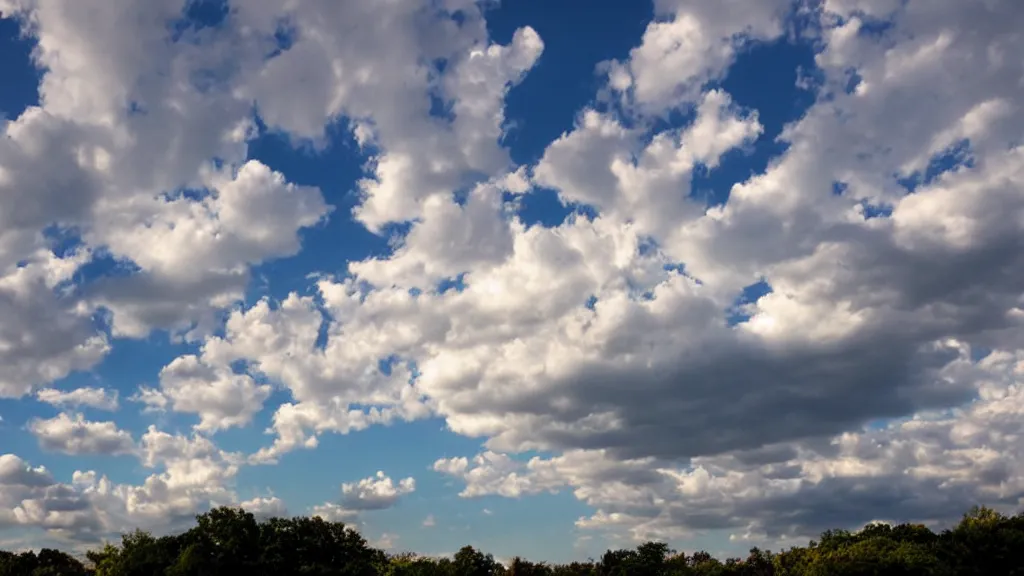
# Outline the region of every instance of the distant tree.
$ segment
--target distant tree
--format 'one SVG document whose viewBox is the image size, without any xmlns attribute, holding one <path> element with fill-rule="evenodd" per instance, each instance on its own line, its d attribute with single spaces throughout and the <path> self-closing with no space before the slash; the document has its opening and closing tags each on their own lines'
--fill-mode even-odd
<svg viewBox="0 0 1024 576">
<path fill-rule="evenodd" d="M 504 567 L 494 559 L 492 555 L 483 553 L 470 546 L 463 546 L 455 555 L 453 559 L 453 566 L 455 573 L 461 576 L 492 576 L 505 573 Z"/>
<path fill-rule="evenodd" d="M 282 574 L 297 567 L 302 574 L 336 574 L 348 576 L 375 575 L 383 557 L 383 553 L 368 546 L 367 542 L 356 532 L 337 522 L 329 522 L 319 517 L 298 517 L 290 519 L 275 518 L 261 524 L 260 546 L 262 550 L 260 564 L 270 574 Z"/>
<path fill-rule="evenodd" d="M 103 548 L 96 550 L 91 550 L 86 553 L 87 558 L 92 564 L 94 568 L 96 576 L 110 576 L 116 574 L 120 556 L 120 549 L 116 546 L 110 543 L 106 543 Z"/>
<path fill-rule="evenodd" d="M 989 574 L 1004 574 L 1018 576 L 1024 573 L 1024 556 L 1021 552 L 1024 548 L 1024 515 L 1006 517 L 991 509 L 984 507 L 973 507 L 962 519 L 956 527 L 943 533 L 940 537 L 940 558 L 959 575 L 971 576 Z"/>
<path fill-rule="evenodd" d="M 63 552 L 54 549 L 44 548 L 37 555 L 37 564 L 31 576 L 85 576 L 87 571 L 83 563 L 77 559 Z"/>
<path fill-rule="evenodd" d="M 390 557 L 386 566 L 377 571 L 383 576 L 432 576 L 446 573 L 436 560 L 432 558 L 420 557 L 414 554 L 401 554 Z"/>
<path fill-rule="evenodd" d="M 102 576 L 151 576 L 155 574 L 162 574 L 167 568 L 175 563 L 182 550 L 182 538 L 174 536 L 154 537 L 148 532 L 137 530 L 122 536 L 122 542 L 118 553 L 107 560 L 107 571 Z"/>
<path fill-rule="evenodd" d="M 567 564 L 552 566 L 552 572 L 553 576 L 592 576 L 597 574 L 597 569 L 593 562 L 574 562 Z"/>
<path fill-rule="evenodd" d="M 775 555 L 768 551 L 764 551 L 757 547 L 754 547 L 750 549 L 747 559 L 743 562 L 742 573 L 746 576 L 774 576 L 775 572 Z"/>
<path fill-rule="evenodd" d="M 544 563 L 535 563 L 524 559 L 520 557 L 515 557 L 510 563 L 507 573 L 510 576 L 549 576 L 553 573 L 551 567 Z"/>
<path fill-rule="evenodd" d="M 794 547 L 776 554 L 754 547 L 746 557 L 720 561 L 702 550 L 689 555 L 672 551 L 666 543 L 646 542 L 633 549 L 607 550 L 599 560 L 552 565 L 515 557 L 507 569 L 486 553 L 466 545 L 452 557 L 435 559 L 408 554 L 389 555 L 370 546 L 357 532 L 341 523 L 328 522 L 319 517 L 273 518 L 262 522 L 239 508 L 218 508 L 197 517 L 195 525 L 185 533 L 160 537 L 138 530 L 123 535 L 119 545 L 109 544 L 87 553 L 90 569 L 68 554 L 53 549 L 17 553 L 0 551 L 0 576 L 217 576 L 230 573 L 251 576 L 663 576 L 1024 576 L 1024 514 L 1008 517 L 981 506 L 966 513 L 958 525 L 937 535 L 921 524 L 869 524 L 859 531 L 829 530 L 804 547 Z"/>
<path fill-rule="evenodd" d="M 54 549 L 44 548 L 37 553 L 30 551 L 16 554 L 0 550 L 0 576 L 86 576 L 89 572 L 81 561 L 63 552 Z"/>
<path fill-rule="evenodd" d="M 38 560 L 34 552 L 24 552 L 16 554 L 7 552 L 4 552 L 0 559 L 0 576 L 30 576 L 38 566 Z"/>
</svg>

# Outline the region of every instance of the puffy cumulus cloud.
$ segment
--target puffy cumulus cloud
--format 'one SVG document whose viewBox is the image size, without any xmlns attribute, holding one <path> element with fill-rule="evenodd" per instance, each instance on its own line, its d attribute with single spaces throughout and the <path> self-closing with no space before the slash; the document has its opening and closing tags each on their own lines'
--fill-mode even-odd
<svg viewBox="0 0 1024 576">
<path fill-rule="evenodd" d="M 209 338 L 204 345 L 203 358 L 212 365 L 226 367 L 237 361 L 246 361 L 249 371 L 279 382 L 289 390 L 293 400 L 278 407 L 273 417 L 272 428 L 276 435 L 275 443 L 254 455 L 254 461 L 273 462 L 283 453 L 298 447 L 314 447 L 317 442 L 317 434 L 326 431 L 345 433 L 372 425 L 421 418 L 431 413 L 421 395 L 411 383 L 412 373 L 407 363 L 395 360 L 386 371 L 379 364 L 395 356 L 391 328 L 376 318 L 362 318 L 357 327 L 332 322 L 328 330 L 328 340 L 325 346 L 318 345 L 320 329 L 326 321 L 325 312 L 336 317 L 347 308 L 359 307 L 359 287 L 324 283 L 323 300 L 329 304 L 323 311 L 314 298 L 292 295 L 275 306 L 265 299 L 248 310 L 235 310 L 228 319 L 223 337 Z M 376 358 L 370 365 L 357 360 L 369 356 Z"/>
<path fill-rule="evenodd" d="M 319 517 L 329 522 L 353 523 L 357 521 L 359 515 L 358 511 L 345 508 L 339 504 L 333 503 L 325 503 L 311 507 L 311 515 L 315 517 Z"/>
<path fill-rule="evenodd" d="M 105 356 L 111 347 L 107 337 L 93 326 L 89 314 L 73 294 L 68 294 L 64 287 L 89 255 L 83 252 L 73 254 L 65 258 L 58 258 L 50 250 L 34 249 L 22 262 L 0 263 L 0 346 L 0 397 L 20 397 L 28 393 L 36 386 L 60 379 L 77 370 L 89 369 Z"/>
<path fill-rule="evenodd" d="M 689 197 L 694 168 L 701 166 L 714 169 L 726 152 L 753 142 L 763 132 L 755 111 L 743 111 L 733 104 L 731 96 L 722 90 L 712 90 L 702 95 L 696 107 L 696 118 L 688 127 L 657 133 L 646 145 L 641 145 L 645 132 L 640 128 L 627 129 L 614 116 L 587 109 L 580 116 L 573 131 L 565 134 L 550 144 L 533 172 L 535 184 L 556 189 L 563 204 L 578 203 L 596 208 L 604 219 L 629 227 L 632 234 L 662 239 L 671 235 L 681 222 L 700 218 L 705 208 L 703 200 Z"/>
<path fill-rule="evenodd" d="M 247 159 L 247 142 L 256 135 L 255 109 L 265 125 L 300 142 L 324 143 L 325 126 L 343 119 L 370 160 L 355 216 L 369 228 L 420 217 L 423 212 L 452 211 L 450 192 L 510 168 L 508 152 L 498 144 L 504 129 L 504 96 L 537 61 L 544 43 L 532 28 L 519 29 L 506 46 L 489 41 L 481 7 L 475 3 L 369 2 L 237 3 L 220 27 L 182 26 L 186 0 L 164 0 L 144 5 L 120 1 L 61 10 L 42 0 L 4 1 L 3 14 L 17 17 L 38 44 L 34 59 L 43 71 L 39 104 L 4 126 L 9 136 L 0 146 L 1 223 L 8 223 L 0 250 L 0 268 L 35 286 L 0 287 L 0 304 L 10 335 L 0 331 L 0 352 L 11 357 L 0 371 L 0 394 L 18 396 L 96 363 L 109 351 L 108 335 L 95 325 L 108 324 L 110 337 L 141 338 L 158 328 L 196 342 L 214 333 L 222 312 L 240 302 L 250 281 L 249 268 L 267 260 L 295 255 L 301 248 L 299 232 L 324 220 L 333 212 L 317 189 L 292 184 L 265 164 Z M 158 389 L 144 388 L 134 397 L 151 409 L 197 413 L 200 430 L 209 432 L 248 423 L 270 391 L 220 360 L 254 358 L 253 370 L 285 383 L 295 400 L 281 407 L 273 420 L 278 442 L 254 458 L 266 462 L 295 446 L 316 444 L 316 433 L 327 430 L 343 432 L 430 413 L 420 395 L 409 385 L 410 367 L 401 360 L 384 372 L 338 360 L 339 339 L 322 354 L 306 336 L 309 324 L 294 327 L 292 349 L 321 358 L 277 356 L 279 339 L 259 339 L 260 315 L 248 310 L 231 317 L 238 331 L 229 333 L 218 353 L 181 358 L 164 368 Z M 69 262 L 58 292 L 46 272 L 55 258 L 40 231 L 56 224 L 75 234 L 83 244 L 77 267 L 101 258 L 113 273 L 76 276 Z M 311 299 L 291 302 L 288 315 L 266 306 L 271 322 L 285 317 L 320 324 L 322 312 Z M 468 254 L 451 264 L 418 272 L 432 279 L 487 255 Z M 497 204 L 493 194 L 484 193 L 475 213 L 489 216 Z M 42 262 L 34 267 L 17 267 L 37 251 Z M 279 45 L 281 23 L 287 22 L 289 45 Z M 490 251 L 502 254 L 501 227 Z M 443 115 L 431 114 L 432 102 L 441 102 Z M 351 411 L 354 402 L 372 407 Z"/>
<path fill-rule="evenodd" d="M 188 197 L 155 198 L 147 202 L 139 201 L 114 216 L 90 238 L 95 242 L 108 247 L 113 253 L 134 263 L 141 271 L 125 279 L 112 278 L 97 282 L 89 292 L 95 305 L 112 311 L 114 335 L 137 337 L 147 334 L 151 329 L 188 327 L 213 320 L 209 314 L 242 298 L 249 279 L 248 266 L 267 259 L 294 255 L 300 248 L 298 230 L 318 223 L 329 211 L 318 189 L 298 186 L 286 182 L 283 175 L 256 161 L 248 161 L 233 173 L 214 171 L 203 175 L 210 194 L 199 200 Z"/>
<path fill-rule="evenodd" d="M 416 483 L 414 478 L 408 477 L 395 482 L 382 471 L 378 471 L 374 477 L 362 479 L 357 482 L 342 484 L 342 505 L 354 510 L 374 510 L 388 508 L 396 504 L 400 497 L 415 491 Z"/>
<path fill-rule="evenodd" d="M 73 487 L 55 482 L 48 472 L 41 468 L 33 469 L 15 456 L 9 454 L 2 456 L 8 460 L 5 464 L 35 475 L 36 481 L 31 484 L 5 479 L 0 481 L 0 497 L 5 513 L 0 519 L 0 525 L 19 527 L 34 527 L 46 530 L 53 535 L 65 536 L 82 535 L 87 539 L 101 529 L 101 523 L 88 501 L 79 494 Z"/>
<path fill-rule="evenodd" d="M 286 516 L 288 512 L 284 502 L 279 498 L 274 495 L 269 497 L 256 497 L 239 503 L 238 506 L 248 512 L 253 514 L 257 519 L 261 520 L 271 518 L 281 518 Z"/>
<path fill-rule="evenodd" d="M 266 398 L 265 378 L 292 395 L 272 416 L 273 442 L 251 455 L 226 454 L 203 436 L 175 437 L 150 429 L 136 448 L 148 466 L 163 467 L 141 486 L 119 486 L 88 472 L 50 494 L 33 492 L 41 507 L 22 506 L 17 521 L 59 528 L 67 497 L 105 503 L 96 527 L 183 517 L 206 504 L 237 501 L 228 486 L 242 462 L 272 462 L 291 449 L 316 447 L 319 435 L 437 415 L 456 433 L 485 439 L 487 452 L 476 458 L 441 460 L 435 469 L 466 480 L 465 494 L 523 495 L 568 487 L 597 510 L 580 524 L 668 537 L 717 526 L 750 538 L 813 533 L 817 528 L 893 516 L 941 521 L 973 500 L 1009 506 L 1022 496 L 1015 427 L 1024 300 L 1024 164 L 1021 65 L 1023 12 L 1015 1 L 831 0 L 824 2 L 658 0 L 658 15 L 628 57 L 606 65 L 604 90 L 619 95 L 614 113 L 584 108 L 573 128 L 550 144 L 536 166 L 513 167 L 501 143 L 506 92 L 526 75 L 544 48 L 535 30 L 523 28 L 504 46 L 489 41 L 480 5 L 470 2 L 238 2 L 222 27 L 186 30 L 187 42 L 168 41 L 166 22 L 179 16 L 184 1 L 77 3 L 71 11 L 43 1 L 5 0 L 0 6 L 19 15 L 39 42 L 42 103 L 7 125 L 0 159 L 0 395 L 17 396 L 97 362 L 110 346 L 93 319 L 104 308 L 116 336 L 140 336 L 162 327 L 202 342 L 201 351 L 168 364 L 157 387 L 136 396 L 149 407 L 196 413 L 202 432 L 247 424 Z M 331 211 L 317 190 L 300 186 L 246 156 L 254 103 L 266 125 L 315 146 L 324 143 L 327 126 L 343 120 L 370 160 L 353 217 L 374 232 L 393 222 L 410 223 L 392 254 L 352 263 L 343 277 L 319 276 L 314 293 L 237 307 L 252 265 L 299 251 L 299 230 L 319 223 Z M 764 132 L 757 111 L 744 109 L 715 84 L 743 49 L 780 38 L 798 21 L 812 24 L 792 37 L 813 37 L 816 70 L 807 86 L 818 98 L 779 137 L 785 148 L 762 172 L 735 182 L 725 203 L 711 207 L 690 195 L 694 171 L 716 168 L 724 154 L 755 144 Z M 536 186 L 555 189 L 563 203 L 594 208 L 554 226 L 526 225 L 515 205 Z M 41 231 L 54 224 L 78 231 L 84 246 L 72 255 L 55 256 Z M 77 285 L 75 271 L 100 255 L 122 263 L 128 272 Z M 691 108 L 690 125 L 664 129 L 650 117 Z M 315 510 L 341 518 L 356 511 L 343 501 Z M 754 301 L 735 302 L 753 284 L 768 292 Z M 531 450 L 549 453 L 522 463 L 514 454 Z M 85 420 L 46 421 L 85 430 Z M 864 426 L 878 419 L 897 421 L 881 430 Z M 288 47 L 273 40 L 287 22 Z M 232 308 L 221 332 L 215 312 Z"/>
<path fill-rule="evenodd" d="M 793 3 L 788 0 L 767 0 L 763 2 L 751 2 L 747 0 L 728 0 L 710 3 L 693 0 L 655 0 L 655 8 L 660 17 L 646 27 L 640 45 L 631 50 L 628 60 L 605 62 L 609 89 L 621 94 L 625 103 L 641 113 L 660 114 L 678 106 L 697 100 L 706 84 L 723 76 L 737 55 L 744 47 L 756 42 L 774 40 L 784 33 L 785 19 Z"/>
<path fill-rule="evenodd" d="M 77 543 L 92 544 L 138 527 L 158 533 L 167 533 L 185 526 L 196 514 L 213 506 L 238 504 L 240 500 L 230 487 L 243 460 L 242 455 L 223 452 L 202 436 L 174 436 L 151 427 L 140 439 L 134 451 L 144 467 L 161 470 L 150 475 L 139 485 L 115 483 L 97 471 L 75 471 L 69 482 L 60 482 L 44 467 L 34 467 L 14 454 L 0 455 L 0 509 L 5 511 L 0 517 L 0 525 L 46 530 L 50 535 Z M 277 514 L 282 510 L 282 503 L 274 498 L 257 498 L 243 504 L 258 513 Z M 71 442 L 79 448 L 98 441 L 79 437 Z M 57 422 L 76 422 L 67 418 L 57 418 Z"/>
<path fill-rule="evenodd" d="M 539 163 L 528 170 L 495 169 L 461 201 L 448 200 L 451 182 L 426 178 L 406 196 L 367 193 L 365 223 L 417 216 L 393 255 L 351 264 L 347 279 L 319 278 L 314 297 L 290 296 L 277 306 L 265 301 L 231 315 L 224 336 L 207 339 L 211 362 L 247 361 L 252 371 L 280 382 L 295 396 L 274 417 L 275 442 L 254 457 L 269 461 L 290 449 L 315 446 L 317 434 L 437 413 L 457 433 L 486 439 L 487 453 L 474 460 L 441 460 L 436 469 L 468 480 L 465 495 L 496 493 L 512 496 L 568 487 L 600 511 L 583 526 L 616 526 L 639 536 L 721 527 L 752 535 L 808 534 L 822 526 L 852 525 L 887 515 L 940 521 L 973 499 L 1009 506 L 1020 497 L 1015 463 L 996 472 L 979 437 L 961 437 L 964 422 L 1014 405 L 1010 391 L 992 400 L 980 382 L 995 378 L 997 359 L 1023 350 L 1024 197 L 1020 65 L 1022 11 L 1012 2 L 829 2 L 801 7 L 817 50 L 816 102 L 780 134 L 786 148 L 763 172 L 735 183 L 726 202 L 711 208 L 689 197 L 693 171 L 755 141 L 762 133 L 756 110 L 743 110 L 721 89 L 707 89 L 749 41 L 779 38 L 790 3 L 733 2 L 713 7 L 680 1 L 658 4 L 672 18 L 654 23 L 629 59 L 611 68 L 610 87 L 626 92 L 630 103 L 620 115 L 584 109 L 574 129 L 551 143 Z M 524 225 L 505 196 L 531 194 L 527 181 L 556 190 L 565 203 L 589 204 L 596 216 L 575 216 L 553 227 Z M 691 124 L 652 133 L 640 116 L 685 102 L 695 105 Z M 377 167 L 427 165 L 437 147 L 426 146 L 404 165 L 384 151 Z M 367 217 L 375 199 L 387 197 L 392 215 Z M 523 464 L 510 455 L 531 449 L 553 454 Z M 736 305 L 745 288 L 760 284 L 768 294 Z M 806 509 L 780 525 L 766 511 Z M 901 422 L 880 431 L 864 427 L 879 419 Z M 963 481 L 937 479 L 955 471 Z"/>
<path fill-rule="evenodd" d="M 349 483 L 343 483 L 341 487 L 341 499 L 338 503 L 328 502 L 311 508 L 311 513 L 315 516 L 319 516 L 329 521 L 354 523 L 359 521 L 361 512 L 390 508 L 397 504 L 400 498 L 415 491 L 416 483 L 414 477 L 407 477 L 396 482 L 382 471 L 378 471 L 374 476 Z"/>
<path fill-rule="evenodd" d="M 247 141 L 254 136 L 253 100 L 244 92 L 250 78 L 239 71 L 262 66 L 269 40 L 233 21 L 221 31 L 168 25 L 185 17 L 185 0 L 163 0 L 142 4 L 124 1 L 79 3 L 69 10 L 46 1 L 14 0 L 0 4 L 4 17 L 17 17 L 38 46 L 32 55 L 41 71 L 40 102 L 3 126 L 0 157 L 0 313 L 4 319 L 0 340 L 0 394 L 17 397 L 75 371 L 91 368 L 109 349 L 106 335 L 92 321 L 97 314 L 106 315 L 114 336 L 143 337 L 155 328 L 166 328 L 200 337 L 212 328 L 218 311 L 240 300 L 249 281 L 248 266 L 299 251 L 298 230 L 319 223 L 330 211 L 317 189 L 292 185 L 263 164 L 246 160 Z M 80 238 L 82 246 L 69 256 L 55 256 L 46 231 L 55 227 Z M 112 274 L 75 276 L 76 271 L 95 258 L 113 259 L 118 269 Z"/>
<path fill-rule="evenodd" d="M 20 458 L 12 454 L 0 455 L 0 483 L 6 486 L 39 487 L 49 485 L 53 479 L 44 467 L 32 468 Z"/>
<path fill-rule="evenodd" d="M 117 390 L 109 390 L 102 388 L 85 387 L 64 391 L 52 388 L 41 389 L 36 392 L 36 398 L 41 402 L 62 408 L 67 407 L 72 408 L 87 407 L 99 410 L 116 411 L 119 405 L 118 399 L 119 395 Z"/>
<path fill-rule="evenodd" d="M 467 482 L 463 497 L 491 494 L 518 496 L 550 489 L 571 488 L 576 497 L 597 509 L 596 513 L 577 522 L 582 529 L 629 530 L 636 539 L 684 537 L 700 530 L 719 529 L 732 530 L 734 538 L 762 541 L 805 539 L 836 525 L 862 525 L 871 521 L 918 521 L 941 526 L 975 503 L 1014 508 L 1024 504 L 1024 462 L 1020 447 L 1024 401 L 1024 354 L 998 351 L 987 356 L 966 374 L 978 391 L 978 400 L 957 410 L 916 415 L 882 427 L 804 442 L 767 444 L 754 449 L 692 459 L 685 469 L 651 458 L 622 461 L 601 450 L 572 451 L 556 457 L 515 461 L 502 454 L 484 453 L 469 461 L 464 458 L 438 460 L 434 469 Z"/>
<path fill-rule="evenodd" d="M 129 526 L 136 525 L 164 531 L 191 519 L 196 512 L 215 505 L 236 503 L 238 499 L 230 487 L 244 459 L 241 455 L 220 450 L 208 439 L 201 436 L 179 436 L 160 431 L 151 426 L 139 441 L 140 460 L 144 467 L 164 470 L 149 476 L 139 486 L 115 484 L 94 473 L 87 473 L 76 478 L 76 482 L 84 493 L 95 501 L 106 517 L 106 526 Z"/>
<path fill-rule="evenodd" d="M 393 254 L 387 259 L 376 258 L 349 263 L 349 270 L 365 282 L 381 287 L 404 286 L 415 287 L 432 286 L 443 280 L 455 277 L 468 270 L 502 261 L 511 253 L 513 246 L 513 230 L 505 224 L 502 194 L 510 190 L 506 182 L 492 181 L 475 186 L 461 205 L 451 196 L 434 196 L 423 203 L 423 220 L 397 243 Z"/>
<path fill-rule="evenodd" d="M 440 459 L 433 464 L 433 470 L 463 480 L 467 486 L 461 491 L 460 496 L 471 497 L 493 494 L 509 497 L 515 497 L 540 493 L 546 491 L 555 492 L 564 485 L 564 481 L 557 477 L 545 477 L 539 473 L 534 473 L 533 468 L 540 459 L 534 459 L 527 463 L 517 461 L 505 454 L 487 451 L 470 459 L 459 457 Z"/>
<path fill-rule="evenodd" d="M 72 417 L 64 412 L 51 419 L 34 419 L 28 423 L 28 430 L 37 438 L 42 449 L 61 452 L 66 454 L 75 455 L 101 454 L 112 455 L 132 453 L 136 447 L 130 432 L 119 429 L 114 422 L 94 422 L 85 420 L 81 414 Z"/>
<path fill-rule="evenodd" d="M 102 146 L 103 135 L 98 128 L 80 126 L 70 119 L 59 118 L 39 108 L 30 108 L 15 120 L 3 123 L 0 144 L 0 317 L 0 396 L 19 397 L 29 393 L 34 387 L 63 378 L 73 371 L 90 369 L 109 351 L 108 339 L 91 322 L 91 311 L 82 305 L 81 298 L 67 288 L 75 273 L 94 256 L 92 250 L 82 246 L 59 257 L 48 246 L 42 231 L 50 225 L 72 224 L 81 220 L 101 193 L 100 177 L 90 168 L 79 163 L 75 150 L 77 146 Z M 2 7 L 4 15 L 12 8 Z"/>
<path fill-rule="evenodd" d="M 385 550 L 394 550 L 400 537 L 396 534 L 384 532 L 378 537 L 368 541 L 368 544 L 373 547 Z"/>
<path fill-rule="evenodd" d="M 528 27 L 516 32 L 507 46 L 489 42 L 481 7 L 473 3 L 300 3 L 246 2 L 234 7 L 221 27 L 206 28 L 186 22 L 186 0 L 163 0 L 143 5 L 125 1 L 77 4 L 71 11 L 42 0 L 9 0 L 0 5 L 5 17 L 17 17 L 37 45 L 33 58 L 41 70 L 40 102 L 3 127 L 7 137 L 0 145 L 0 313 L 5 318 L 0 336 L 0 395 L 16 397 L 96 364 L 109 351 L 108 336 L 140 338 L 159 328 L 193 340 L 213 334 L 220 313 L 243 298 L 251 266 L 300 251 L 299 231 L 323 221 L 331 212 L 317 189 L 295 185 L 261 162 L 247 160 L 247 143 L 255 134 L 254 108 L 266 125 L 299 140 L 320 141 L 325 125 L 344 117 L 372 161 L 356 213 L 369 228 L 418 217 L 424 209 L 451 211 L 442 200 L 454 189 L 509 167 L 508 152 L 498 144 L 504 129 L 504 95 L 534 65 L 544 46 L 538 34 Z M 325 429 L 342 430 L 426 414 L 416 394 L 401 385 L 401 366 L 387 377 L 352 371 L 328 359 L 302 371 L 293 411 L 281 410 L 276 428 L 300 430 L 309 419 L 334 422 Z M 245 424 L 265 397 L 267 389 L 212 362 L 190 367 L 184 358 L 164 371 L 159 395 L 141 391 L 149 406 L 198 413 L 203 431 Z M 359 390 L 376 389 L 373 379 L 393 381 L 392 392 L 373 392 L 386 406 L 358 416 L 346 409 L 352 395 L 339 397 L 333 409 L 303 404 L 303 398 L 333 396 L 314 389 L 356 379 Z M 56 226 L 82 243 L 73 256 L 57 257 L 45 232 Z M 278 46 L 279 23 L 287 21 L 292 38 L 286 48 Z M 441 101 L 445 117 L 431 114 L 432 100 Z M 83 265 L 103 261 L 80 275 Z M 300 372 L 280 361 L 288 374 Z"/>
<path fill-rule="evenodd" d="M 258 101 L 265 122 L 299 139 L 322 141 L 325 126 L 342 116 L 347 119 L 359 144 L 372 151 L 371 174 L 358 184 L 364 199 L 355 209 L 356 217 L 374 231 L 389 222 L 418 218 L 423 201 L 435 195 L 447 196 L 473 173 L 489 173 L 507 166 L 510 159 L 498 142 L 503 130 L 503 100 L 508 87 L 520 80 L 538 58 L 544 46 L 537 33 L 528 27 L 517 31 L 508 47 L 489 43 L 481 9 L 477 3 L 379 2 L 334 3 L 321 0 L 285 6 L 266 2 L 238 3 L 235 14 L 242 29 L 271 38 L 284 17 L 293 32 L 292 45 L 251 74 L 243 92 Z M 441 102 L 446 112 L 443 119 L 431 114 L 431 98 Z M 442 70 L 436 62 L 446 62 Z"/>
<path fill-rule="evenodd" d="M 197 414 L 201 418 L 195 429 L 207 432 L 248 424 L 256 413 L 260 411 L 271 390 L 269 385 L 256 384 L 250 375 L 233 373 L 230 368 L 207 364 L 201 356 L 185 355 L 174 360 L 160 371 L 160 390 L 141 389 L 138 399 L 149 407 L 162 408 L 169 406 L 173 411 Z"/>
</svg>

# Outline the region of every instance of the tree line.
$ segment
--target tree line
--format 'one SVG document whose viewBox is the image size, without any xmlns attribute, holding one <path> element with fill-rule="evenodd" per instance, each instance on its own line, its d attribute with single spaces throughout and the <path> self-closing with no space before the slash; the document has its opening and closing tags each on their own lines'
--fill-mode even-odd
<svg viewBox="0 0 1024 576">
<path fill-rule="evenodd" d="M 600 559 L 553 565 L 515 557 L 507 566 L 473 547 L 465 546 L 452 557 L 436 558 L 405 554 L 390 554 L 370 546 L 356 531 L 342 524 L 317 517 L 273 518 L 258 522 L 253 515 L 238 508 L 222 507 L 198 516 L 196 525 L 184 533 L 158 537 L 139 530 L 122 536 L 121 542 L 87 552 L 85 561 L 53 549 L 17 553 L 0 551 L 0 576 L 331 576 L 869 576 L 1024 576 L 1024 513 L 1008 517 L 985 507 L 971 509 L 955 527 L 936 533 L 920 524 L 870 524 L 859 531 L 829 530 L 807 545 L 774 553 L 753 547 L 747 557 L 718 560 L 706 552 L 680 553 L 659 542 L 647 542 L 633 549 L 608 550 Z"/>
</svg>

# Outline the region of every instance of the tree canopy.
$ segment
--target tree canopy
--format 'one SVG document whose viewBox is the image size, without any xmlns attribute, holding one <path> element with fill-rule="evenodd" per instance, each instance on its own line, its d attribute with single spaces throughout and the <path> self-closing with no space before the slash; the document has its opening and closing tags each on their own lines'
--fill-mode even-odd
<svg viewBox="0 0 1024 576">
<path fill-rule="evenodd" d="M 515 557 L 507 565 L 468 545 L 449 558 L 424 557 L 411 554 L 388 554 L 372 547 L 356 531 L 342 524 L 317 517 L 273 518 L 260 522 L 249 512 L 224 506 L 197 517 L 196 525 L 184 533 L 157 537 L 139 530 L 123 535 L 120 544 L 108 544 L 88 552 L 83 560 L 53 549 L 15 553 L 0 550 L 0 576 L 208 576 L 230 574 L 263 576 L 713 576 L 1024 576 L 1024 513 L 1007 517 L 987 508 L 972 508 L 955 527 L 936 533 L 921 524 L 871 524 L 858 531 L 830 530 L 805 546 L 773 553 L 753 547 L 746 558 L 717 559 L 704 551 L 678 552 L 661 542 L 646 542 L 633 549 L 608 550 L 598 559 L 555 565 Z"/>
</svg>

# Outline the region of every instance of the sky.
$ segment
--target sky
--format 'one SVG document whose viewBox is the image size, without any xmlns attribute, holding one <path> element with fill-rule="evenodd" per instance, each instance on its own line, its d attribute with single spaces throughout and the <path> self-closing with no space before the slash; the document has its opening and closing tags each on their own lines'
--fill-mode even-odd
<svg viewBox="0 0 1024 576">
<path fill-rule="evenodd" d="M 1024 502 L 1024 46 L 1024 5 L 1014 0 L 591 0 L 244 0 L 0 0 L 0 494 L 0 547 L 86 549 L 134 528 L 170 534 L 213 505 L 240 505 L 260 517 L 313 514 L 345 522 L 387 550 L 446 555 L 469 543 L 502 558 L 579 559 L 653 539 L 722 556 L 805 543 L 825 529 L 911 521 L 942 529 L 976 503 L 1015 513 Z"/>
</svg>

